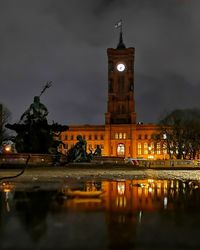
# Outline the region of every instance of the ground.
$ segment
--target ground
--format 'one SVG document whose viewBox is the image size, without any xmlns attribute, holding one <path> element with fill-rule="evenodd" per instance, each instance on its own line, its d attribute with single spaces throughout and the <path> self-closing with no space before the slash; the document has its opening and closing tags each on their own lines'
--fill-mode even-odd
<svg viewBox="0 0 200 250">
<path fill-rule="evenodd" d="M 13 179 L 16 182 L 53 182 L 57 182 L 62 181 L 67 178 L 86 179 L 84 180 L 99 179 L 99 180 L 106 179 L 146 179 L 150 178 L 155 179 L 168 179 L 191 180 L 200 180 L 200 170 L 198 169 L 187 170 L 183 169 L 175 170 L 157 169 L 159 170 L 151 169 L 147 169 L 131 166 L 132 165 L 126 166 L 93 166 L 85 164 L 76 165 L 49 167 L 27 167 L 23 173 L 19 176 Z M 21 169 L 0 169 L 0 179 L 7 180 L 3 177 L 9 177 L 17 175 L 20 173 Z"/>
</svg>

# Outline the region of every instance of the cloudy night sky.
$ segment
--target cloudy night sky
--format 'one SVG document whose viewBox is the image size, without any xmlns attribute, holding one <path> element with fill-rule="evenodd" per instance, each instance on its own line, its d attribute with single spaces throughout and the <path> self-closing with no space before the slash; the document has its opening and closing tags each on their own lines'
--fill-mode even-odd
<svg viewBox="0 0 200 250">
<path fill-rule="evenodd" d="M 135 93 L 137 120 L 147 123 L 156 122 L 164 113 L 177 108 L 191 108 L 200 106 L 200 13 L 200 0 L 83 0 L 0 0 L 0 84 L 1 88 L 0 95 L 0 101 L 12 112 L 12 122 L 17 122 L 22 114 L 32 102 L 35 95 L 39 95 L 43 87 L 47 81 L 53 81 L 53 85 L 41 96 L 41 102 L 45 104 L 49 111 L 48 120 L 50 124 L 53 120 L 62 124 L 104 124 L 104 115 L 106 111 L 107 93 L 107 48 L 116 48 L 119 36 L 119 30 L 113 27 L 118 20 L 123 19 L 123 34 L 126 47 L 135 47 L 136 52 L 135 61 Z"/>
</svg>

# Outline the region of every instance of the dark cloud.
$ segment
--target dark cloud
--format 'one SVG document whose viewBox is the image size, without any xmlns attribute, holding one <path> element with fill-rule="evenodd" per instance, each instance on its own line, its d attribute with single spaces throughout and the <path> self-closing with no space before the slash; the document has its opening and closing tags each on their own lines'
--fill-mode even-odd
<svg viewBox="0 0 200 250">
<path fill-rule="evenodd" d="M 50 111 L 49 120 L 69 124 L 82 124 L 89 123 L 103 124 L 106 110 L 107 94 L 107 61 L 106 48 L 111 47 L 116 47 L 118 39 L 118 30 L 113 29 L 115 22 L 122 18 L 124 25 L 124 41 L 128 48 L 134 46 L 136 50 L 135 65 L 135 86 L 136 110 L 138 114 L 138 119 L 147 122 L 155 122 L 164 111 L 179 108 L 199 107 L 200 103 L 198 96 L 200 89 L 200 74 L 198 68 L 200 64 L 200 17 L 199 12 L 200 4 L 199 0 L 167 0 L 163 1 L 157 0 L 126 0 L 122 1 L 116 0 L 100 0 L 96 1 L 90 0 L 60 0 L 56 1 L 50 0 L 37 0 L 33 1 L 21 0 L 1 0 L 0 5 L 0 84 L 1 88 L 0 99 L 11 111 L 13 115 L 13 121 L 17 121 L 22 113 L 31 103 L 34 95 L 38 95 L 46 81 L 51 80 L 55 83 L 41 98 Z"/>
</svg>

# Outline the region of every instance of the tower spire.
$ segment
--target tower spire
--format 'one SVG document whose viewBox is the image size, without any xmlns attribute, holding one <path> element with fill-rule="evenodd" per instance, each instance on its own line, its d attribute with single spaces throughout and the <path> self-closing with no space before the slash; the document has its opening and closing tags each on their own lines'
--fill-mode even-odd
<svg viewBox="0 0 200 250">
<path fill-rule="evenodd" d="M 122 26 L 122 20 L 118 21 L 115 25 L 115 28 L 120 28 L 119 42 L 117 46 L 117 49 L 125 49 L 126 47 L 123 41 L 123 37 Z"/>
</svg>

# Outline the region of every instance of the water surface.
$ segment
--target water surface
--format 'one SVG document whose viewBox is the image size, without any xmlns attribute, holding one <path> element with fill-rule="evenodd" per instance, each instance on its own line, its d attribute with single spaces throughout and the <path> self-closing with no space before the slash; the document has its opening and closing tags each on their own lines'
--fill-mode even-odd
<svg viewBox="0 0 200 250">
<path fill-rule="evenodd" d="M 57 183 L 23 184 L 12 182 L 5 182 L 0 183 L 0 249 L 196 249 L 200 247 L 200 182 L 196 180 L 183 181 L 179 180 L 136 179 L 132 180 L 125 180 L 121 179 L 113 180 L 98 180 L 94 179 L 87 181 L 70 178 L 62 182 Z"/>
</svg>

